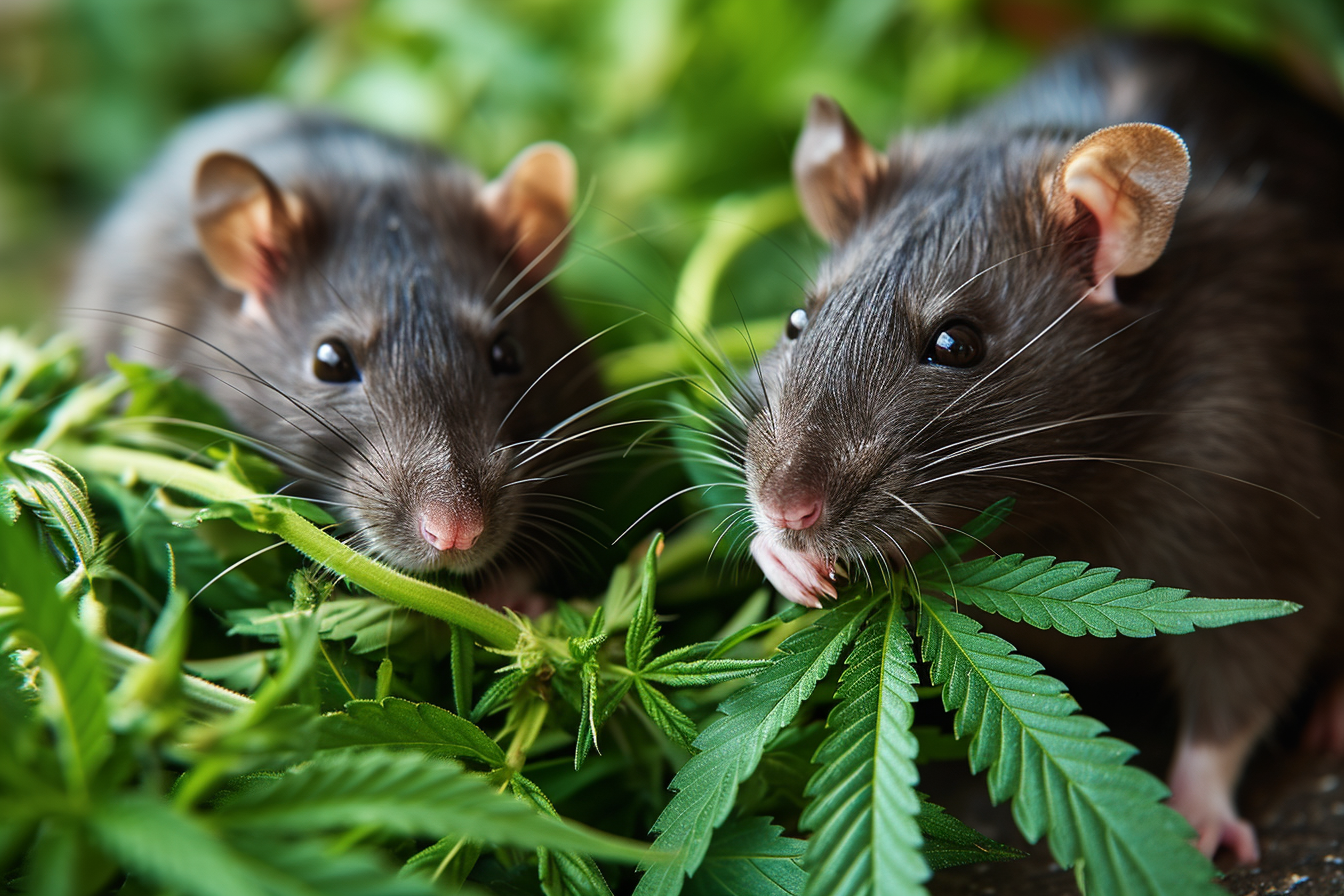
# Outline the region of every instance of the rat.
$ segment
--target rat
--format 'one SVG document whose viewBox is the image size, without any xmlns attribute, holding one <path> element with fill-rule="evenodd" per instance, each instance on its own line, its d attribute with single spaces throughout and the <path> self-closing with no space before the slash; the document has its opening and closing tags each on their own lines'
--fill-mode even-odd
<svg viewBox="0 0 1344 896">
<path fill-rule="evenodd" d="M 1284 618 L 1160 639 L 1182 717 L 1169 776 L 1171 803 L 1191 822 L 1205 855 L 1227 847 L 1244 864 L 1258 859 L 1255 830 L 1237 811 L 1234 792 L 1249 753 L 1306 680 L 1340 620 L 1344 502 L 1344 372 L 1344 125 L 1335 114 L 1251 64 L 1188 41 L 1139 36 L 1097 39 L 1061 53 L 1014 89 L 947 124 L 899 135 L 884 154 L 871 147 L 833 99 L 814 98 L 794 154 L 793 174 L 805 217 L 831 245 L 802 307 L 789 315 L 779 341 L 759 361 L 743 434 L 743 466 L 755 530 L 750 551 L 779 593 L 812 608 L 836 594 L 837 567 L 909 562 L 999 497 L 1016 498 L 1014 516 L 989 541 L 988 549 L 1088 561 L 1211 597 L 1275 597 L 1301 602 L 1305 609 Z M 1328 730 L 1340 732 L 1344 701 L 1337 701 Z"/>
<path fill-rule="evenodd" d="M 377 132 L 326 112 L 256 100 L 215 111 L 185 125 L 103 221 L 81 260 L 67 302 L 67 315 L 82 336 L 94 367 L 110 352 L 172 370 L 204 390 L 246 435 L 338 510 L 355 534 L 352 543 L 399 568 L 416 572 L 444 570 L 477 578 L 486 602 L 536 610 L 523 569 L 556 546 L 555 516 L 572 498 L 561 478 L 575 462 L 572 424 L 600 397 L 585 350 L 546 288 L 569 235 L 577 168 L 566 147 L 544 142 L 524 149 L 493 182 L 430 147 Z"/>
</svg>

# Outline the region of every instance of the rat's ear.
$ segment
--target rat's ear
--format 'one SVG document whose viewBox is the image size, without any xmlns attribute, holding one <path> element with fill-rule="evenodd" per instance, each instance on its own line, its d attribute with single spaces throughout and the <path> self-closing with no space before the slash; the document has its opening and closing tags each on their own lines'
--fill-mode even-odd
<svg viewBox="0 0 1344 896">
<path fill-rule="evenodd" d="M 535 281 L 549 273 L 563 254 L 577 190 L 577 167 L 572 153 L 565 146 L 552 142 L 533 144 L 521 151 L 501 175 L 483 188 L 479 201 L 493 228 L 501 249 L 510 254 L 518 269 L 527 271 L 526 279 Z"/>
<path fill-rule="evenodd" d="M 303 204 L 297 197 L 281 190 L 248 159 L 231 153 L 217 152 L 204 158 L 197 169 L 192 211 L 199 242 L 209 265 L 222 283 L 249 296 L 249 301 L 265 300 L 294 253 L 304 212 Z"/>
<path fill-rule="evenodd" d="M 1116 301 L 1114 277 L 1140 273 L 1154 263 L 1165 249 L 1190 176 L 1190 159 L 1183 140 L 1170 129 L 1154 124 L 1128 123 L 1100 129 L 1074 145 L 1057 168 L 1047 191 L 1051 211 L 1068 225 L 1089 214 L 1095 221 L 1097 242 L 1093 265 L 1093 300 Z"/>
<path fill-rule="evenodd" d="M 865 206 L 870 188 L 882 177 L 887 168 L 887 159 L 868 144 L 836 102 L 828 97 L 817 95 L 812 99 L 804 127 L 794 151 L 792 166 L 795 185 L 804 214 L 815 231 L 833 244 L 842 241 L 851 233 Z"/>
</svg>

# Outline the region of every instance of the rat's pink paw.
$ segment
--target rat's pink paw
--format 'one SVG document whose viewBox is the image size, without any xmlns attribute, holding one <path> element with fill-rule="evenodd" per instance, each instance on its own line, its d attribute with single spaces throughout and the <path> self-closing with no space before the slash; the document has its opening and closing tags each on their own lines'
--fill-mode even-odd
<svg viewBox="0 0 1344 896">
<path fill-rule="evenodd" d="M 1336 680 L 1318 700 L 1302 736 L 1303 746 L 1310 750 L 1337 755 L 1344 754 L 1344 678 Z"/>
<path fill-rule="evenodd" d="M 1221 846 L 1227 848 L 1239 864 L 1250 865 L 1259 861 L 1258 843 L 1253 826 L 1240 817 L 1233 802 L 1233 789 L 1241 767 L 1237 755 L 1241 745 L 1235 741 L 1225 744 L 1193 744 L 1183 740 L 1178 746 L 1170 777 L 1171 794 L 1169 805 L 1181 813 L 1196 831 L 1196 846 L 1211 859 Z"/>
<path fill-rule="evenodd" d="M 519 572 L 509 572 L 498 578 L 489 580 L 484 587 L 471 595 L 475 600 L 497 610 L 511 610 L 523 616 L 536 617 L 549 610 L 553 604 L 553 599 L 537 592 L 530 576 Z"/>
<path fill-rule="evenodd" d="M 830 577 L 832 565 L 824 559 L 789 549 L 777 543 L 771 533 L 759 532 L 751 543 L 751 553 L 766 576 L 775 588 L 790 601 L 812 608 L 821 608 L 820 596 L 837 597 L 837 591 Z"/>
</svg>

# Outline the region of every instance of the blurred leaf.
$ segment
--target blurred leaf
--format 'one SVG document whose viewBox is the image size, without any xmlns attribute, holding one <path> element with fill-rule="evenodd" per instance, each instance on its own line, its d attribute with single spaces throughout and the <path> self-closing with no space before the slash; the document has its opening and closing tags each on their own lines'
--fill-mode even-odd
<svg viewBox="0 0 1344 896">
<path fill-rule="evenodd" d="M 955 866 L 992 861 L 1006 861 L 1025 857 L 1027 854 L 986 837 L 954 817 L 946 814 L 944 809 L 929 801 L 925 795 L 919 794 L 920 802 L 917 822 L 924 839 L 922 850 L 930 869 L 936 871 Z"/>
<path fill-rule="evenodd" d="M 506 762 L 504 753 L 497 743 L 469 721 L 428 703 L 413 703 L 392 696 L 376 701 L 359 700 L 347 702 L 344 713 L 327 714 L 319 720 L 319 749 L 356 746 L 403 747 L 422 751 L 425 755 L 472 759 L 492 768 L 502 768 Z"/>
</svg>

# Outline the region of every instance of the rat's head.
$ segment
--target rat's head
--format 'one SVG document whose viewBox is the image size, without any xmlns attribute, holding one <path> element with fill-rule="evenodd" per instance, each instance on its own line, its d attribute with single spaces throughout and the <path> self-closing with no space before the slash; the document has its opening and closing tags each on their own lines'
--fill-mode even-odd
<svg viewBox="0 0 1344 896">
<path fill-rule="evenodd" d="M 403 569 L 472 572 L 503 561 L 508 548 L 541 524 L 537 487 L 562 461 L 551 429 L 586 404 L 582 352 L 561 361 L 577 342 L 543 288 L 567 237 L 575 186 L 574 160 L 562 146 L 542 143 L 523 152 L 497 181 L 482 185 L 474 174 L 426 152 L 356 130 L 322 142 L 316 151 L 337 155 L 266 171 L 248 158 L 221 152 L 208 157 L 199 165 L 194 202 L 196 233 L 203 260 L 234 298 L 213 333 L 200 334 L 231 356 L 209 388 L 249 434 L 273 447 L 293 470 L 339 506 L 361 545 Z"/>
<path fill-rule="evenodd" d="M 935 133 L 903 142 L 885 157 L 873 151 L 832 100 L 816 99 L 793 159 L 796 183 L 805 214 L 833 248 L 802 308 L 789 314 L 780 342 L 760 360 L 760 405 L 747 427 L 746 478 L 758 534 L 752 551 L 785 596 L 808 604 L 829 592 L 834 560 L 920 553 L 966 515 L 1015 489 L 1024 478 L 1047 484 L 1067 466 L 1062 457 L 1101 454 L 1101 421 L 1115 421 L 1144 377 L 1144 360 L 1134 340 L 1107 340 L 1145 313 L 1123 302 L 1116 280 L 1146 270 L 1164 249 L 1188 178 L 1188 158 L 1179 136 L 1156 125 L 1135 124 L 1103 129 L 1073 144 L 1054 135 Z"/>
</svg>

